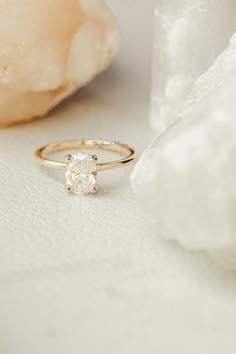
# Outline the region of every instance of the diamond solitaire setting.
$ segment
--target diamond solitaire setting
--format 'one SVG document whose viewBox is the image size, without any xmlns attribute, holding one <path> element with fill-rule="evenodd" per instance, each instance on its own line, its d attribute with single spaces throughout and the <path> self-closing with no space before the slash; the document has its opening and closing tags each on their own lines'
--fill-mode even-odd
<svg viewBox="0 0 236 354">
<path fill-rule="evenodd" d="M 133 162 L 136 158 L 135 151 L 126 144 L 120 144 L 120 143 L 107 140 L 92 140 L 84 139 L 82 140 L 77 140 L 59 141 L 47 144 L 41 147 L 35 151 L 35 156 L 40 163 L 47 167 L 63 170 L 65 178 L 65 187 L 66 191 L 82 196 L 91 193 L 93 194 L 97 192 L 97 187 L 96 183 L 97 171 L 102 171 L 109 170 L 126 166 Z M 124 157 L 106 162 L 97 162 L 97 156 L 93 154 L 83 153 L 84 149 L 106 150 L 124 155 Z M 74 150 L 82 150 L 77 153 L 70 154 L 65 156 L 66 161 L 58 161 L 54 159 L 51 159 L 49 155 L 57 152 Z"/>
<path fill-rule="evenodd" d="M 97 155 L 92 155 L 80 152 L 75 154 L 67 155 L 66 158 L 67 162 L 65 172 L 65 187 L 66 191 L 71 192 L 78 195 L 86 195 L 90 193 L 96 193 L 97 189 L 96 181 L 97 169 L 96 163 L 97 159 Z"/>
</svg>

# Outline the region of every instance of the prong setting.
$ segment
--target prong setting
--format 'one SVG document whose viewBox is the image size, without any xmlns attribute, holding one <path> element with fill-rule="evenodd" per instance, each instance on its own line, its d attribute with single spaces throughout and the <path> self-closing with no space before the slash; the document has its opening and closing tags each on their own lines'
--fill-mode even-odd
<svg viewBox="0 0 236 354">
<path fill-rule="evenodd" d="M 65 185 L 65 188 L 66 192 L 71 192 L 71 187 L 67 185 Z"/>
<path fill-rule="evenodd" d="M 65 157 L 66 160 L 69 161 L 71 160 L 72 156 L 71 154 L 67 154 Z"/>
<path fill-rule="evenodd" d="M 94 185 L 91 189 L 90 193 L 92 194 L 96 194 L 97 192 L 97 185 Z"/>
<path fill-rule="evenodd" d="M 98 159 L 97 155 L 93 154 L 92 153 L 91 158 L 95 161 L 99 160 Z"/>
</svg>

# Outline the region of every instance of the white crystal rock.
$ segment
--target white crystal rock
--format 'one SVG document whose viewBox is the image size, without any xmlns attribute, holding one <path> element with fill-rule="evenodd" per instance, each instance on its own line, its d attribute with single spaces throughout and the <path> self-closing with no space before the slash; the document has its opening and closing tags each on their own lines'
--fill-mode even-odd
<svg viewBox="0 0 236 354">
<path fill-rule="evenodd" d="M 67 190 L 79 195 L 85 195 L 91 192 L 96 191 L 96 173 L 97 175 L 96 161 L 93 156 L 83 153 L 78 153 L 76 154 L 70 155 L 66 168 L 65 175 L 66 188 Z"/>
<path fill-rule="evenodd" d="M 151 117 L 151 125 L 156 129 L 159 134 L 166 130 L 180 114 L 182 107 L 187 96 L 193 87 L 194 81 L 209 68 L 216 58 L 226 47 L 229 39 L 236 30 L 236 0 L 230 0 L 157 0 L 155 24 L 154 63 Z"/>
<path fill-rule="evenodd" d="M 113 19 L 102 0 L 36 0 L 32 1 L 26 0 L 19 1 L 15 0 L 0 1 L 0 125 L 5 125 L 16 122 L 23 121 L 46 114 L 49 110 L 80 87 L 86 84 L 109 65 L 118 51 L 120 38 L 118 29 Z"/>
<path fill-rule="evenodd" d="M 221 263 L 232 269 L 236 269 L 236 190 L 235 185 L 236 175 L 236 33 L 229 46 L 218 58 L 210 69 L 197 80 L 192 92 L 189 96 L 181 114 L 181 118 L 148 148 L 137 165 L 132 177 L 132 183 L 143 204 L 153 217 L 158 222 L 160 234 L 164 237 L 177 240 L 183 245 L 192 249 L 202 249 L 206 250 Z"/>
</svg>

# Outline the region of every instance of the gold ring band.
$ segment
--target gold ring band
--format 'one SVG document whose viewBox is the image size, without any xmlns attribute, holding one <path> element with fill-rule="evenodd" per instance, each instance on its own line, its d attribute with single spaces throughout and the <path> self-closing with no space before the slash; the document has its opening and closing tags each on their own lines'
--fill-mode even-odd
<svg viewBox="0 0 236 354">
<path fill-rule="evenodd" d="M 66 163 L 62 162 L 54 161 L 44 156 L 48 154 L 65 150 L 91 148 L 102 149 L 121 153 L 126 155 L 126 157 L 122 159 L 116 161 L 100 163 L 97 163 L 97 171 L 112 169 L 122 167 L 134 161 L 135 157 L 135 153 L 134 150 L 126 145 L 111 141 L 97 140 L 74 140 L 70 141 L 55 142 L 48 144 L 36 150 L 35 155 L 38 160 L 45 166 L 58 169 L 62 169 L 66 168 Z"/>
<path fill-rule="evenodd" d="M 47 167 L 65 170 L 66 184 L 66 190 L 78 194 L 82 195 L 90 193 L 94 193 L 97 191 L 96 178 L 97 171 L 108 170 L 125 166 L 131 163 L 135 160 L 135 151 L 131 148 L 129 146 L 112 141 L 104 140 L 74 140 L 70 141 L 65 141 L 50 143 L 36 150 L 35 155 L 39 162 Z M 66 155 L 66 162 L 62 162 L 53 160 L 48 157 L 49 154 L 65 150 L 85 149 L 86 148 L 94 148 L 98 150 L 101 149 L 121 153 L 125 155 L 125 157 L 116 161 L 106 162 L 98 162 L 97 155 L 83 154 L 85 153 L 72 154 Z"/>
</svg>

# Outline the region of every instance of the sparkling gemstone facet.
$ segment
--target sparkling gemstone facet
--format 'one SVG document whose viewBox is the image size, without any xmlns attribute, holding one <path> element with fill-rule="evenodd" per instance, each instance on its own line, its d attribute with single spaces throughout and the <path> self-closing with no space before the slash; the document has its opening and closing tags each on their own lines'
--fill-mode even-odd
<svg viewBox="0 0 236 354">
<path fill-rule="evenodd" d="M 66 185 L 66 189 L 76 194 L 81 195 L 85 195 L 96 190 L 96 161 L 93 156 L 83 153 L 78 153 L 70 156 L 69 160 L 66 167 L 65 175 Z"/>
</svg>

